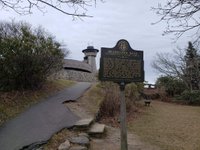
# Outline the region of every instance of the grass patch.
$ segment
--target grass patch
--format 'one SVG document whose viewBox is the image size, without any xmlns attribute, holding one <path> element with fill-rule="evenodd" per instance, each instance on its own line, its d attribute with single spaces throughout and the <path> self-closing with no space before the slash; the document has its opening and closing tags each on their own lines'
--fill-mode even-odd
<svg viewBox="0 0 200 150">
<path fill-rule="evenodd" d="M 29 90 L 25 91 L 18 91 L 4 92 L 0 92 L 0 125 L 1 125 L 8 120 L 16 116 L 20 113 L 34 104 L 35 104 L 42 100 L 42 98 L 44 98 L 57 91 L 61 90 L 66 87 L 68 87 L 74 84 L 74 82 L 73 81 L 63 80 L 55 80 L 53 81 L 47 81 L 47 82 L 43 87 L 42 89 L 33 91 Z"/>
<path fill-rule="evenodd" d="M 95 84 L 87 91 L 86 92 L 81 98 L 81 101 L 85 102 L 84 103 L 84 107 L 93 114 L 95 114 L 99 111 L 99 107 L 104 97 L 103 96 L 103 92 L 101 87 L 99 83 Z"/>
<path fill-rule="evenodd" d="M 145 141 L 158 146 L 163 150 L 200 150 L 200 107 L 196 107 L 180 105 L 173 104 L 156 101 L 153 101 L 152 106 L 145 109 L 142 115 L 132 122 L 128 123 L 129 130 L 134 132 L 138 135 Z"/>
</svg>

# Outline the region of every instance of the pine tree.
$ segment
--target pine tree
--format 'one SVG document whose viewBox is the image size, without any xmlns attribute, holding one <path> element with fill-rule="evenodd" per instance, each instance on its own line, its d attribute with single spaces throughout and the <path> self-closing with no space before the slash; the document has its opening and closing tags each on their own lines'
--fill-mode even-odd
<svg viewBox="0 0 200 150">
<path fill-rule="evenodd" d="M 188 48 L 186 50 L 185 60 L 186 64 L 186 72 L 185 77 L 186 75 L 187 82 L 190 88 L 190 90 L 199 90 L 200 88 L 200 80 L 199 82 L 200 76 L 200 57 L 196 50 L 191 42 L 188 43 Z"/>
</svg>

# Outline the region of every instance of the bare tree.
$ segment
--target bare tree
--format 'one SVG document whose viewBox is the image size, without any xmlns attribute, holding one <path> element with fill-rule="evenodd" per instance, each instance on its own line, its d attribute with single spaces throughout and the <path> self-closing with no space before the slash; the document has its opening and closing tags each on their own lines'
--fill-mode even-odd
<svg viewBox="0 0 200 150">
<path fill-rule="evenodd" d="M 163 21 L 166 21 L 167 23 L 167 27 L 165 32 L 163 33 L 165 34 L 174 33 L 177 38 L 181 37 L 181 36 L 187 32 L 192 31 L 192 35 L 194 39 L 195 42 L 199 42 L 200 40 L 200 0 L 167 0 L 165 4 L 164 5 L 160 4 L 158 4 L 158 7 L 154 8 L 153 8 L 156 12 L 157 14 L 161 16 L 160 20 L 156 23 Z"/>
<path fill-rule="evenodd" d="M 35 8 L 45 13 L 46 9 L 44 8 L 48 7 L 52 8 L 62 13 L 75 17 L 92 17 L 88 15 L 87 14 L 87 7 L 94 5 L 96 5 L 96 0 L 0 0 L 0 5 L 1 9 L 10 10 L 12 10 L 21 15 L 31 14 Z M 103 0 L 99 0 L 101 1 Z"/>
<path fill-rule="evenodd" d="M 200 56 L 198 51 L 193 52 L 195 49 L 191 46 L 191 42 L 189 42 L 189 45 L 187 49 L 185 50 L 183 50 L 179 48 L 176 51 L 175 49 L 173 54 L 169 53 L 157 53 L 157 54 L 153 62 L 152 63 L 152 67 L 159 72 L 164 75 L 180 79 L 185 82 L 185 84 L 189 87 L 187 88 L 195 89 L 193 88 L 195 87 L 190 85 L 195 85 L 197 89 L 200 89 L 200 84 L 199 80 L 200 76 Z M 194 57 L 193 55 L 194 53 Z"/>
<path fill-rule="evenodd" d="M 174 50 L 174 54 L 168 53 L 157 53 L 155 58 L 152 64 L 152 67 L 162 74 L 169 76 L 174 77 L 182 78 L 183 77 L 186 65 L 185 66 L 185 61 L 183 53 L 184 52 L 180 49 L 176 50 Z"/>
</svg>

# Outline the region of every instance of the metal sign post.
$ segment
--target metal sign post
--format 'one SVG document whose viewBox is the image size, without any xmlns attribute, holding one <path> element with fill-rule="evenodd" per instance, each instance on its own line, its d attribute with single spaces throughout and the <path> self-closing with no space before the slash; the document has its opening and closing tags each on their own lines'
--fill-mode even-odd
<svg viewBox="0 0 200 150">
<path fill-rule="evenodd" d="M 120 108 L 120 115 L 121 135 L 121 150 L 128 150 L 127 141 L 127 137 L 126 116 L 126 109 L 125 94 L 124 89 L 125 91 L 125 86 L 127 83 L 136 82 L 143 82 L 144 80 L 144 66 L 143 55 L 143 51 L 135 50 L 132 49 L 127 41 L 123 39 L 122 39 L 117 42 L 117 43 L 115 47 L 111 48 L 101 48 L 100 68 L 99 73 L 99 80 L 102 81 L 112 81 L 119 84 L 120 88 L 120 99 L 121 103 Z"/>
<path fill-rule="evenodd" d="M 122 82 L 118 85 L 120 85 L 120 118 L 121 134 L 121 150 L 128 150 L 127 139 L 127 134 L 126 119 L 126 109 L 125 94 L 125 84 L 126 83 Z"/>
</svg>

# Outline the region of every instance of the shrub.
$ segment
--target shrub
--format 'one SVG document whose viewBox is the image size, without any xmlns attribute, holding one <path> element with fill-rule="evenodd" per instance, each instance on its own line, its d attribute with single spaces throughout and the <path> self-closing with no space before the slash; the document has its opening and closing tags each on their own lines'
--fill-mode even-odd
<svg viewBox="0 0 200 150">
<path fill-rule="evenodd" d="M 120 104 L 119 85 L 116 84 L 111 82 L 102 82 L 101 85 L 103 92 L 104 90 L 104 95 L 105 95 L 103 100 L 101 104 L 100 103 L 99 116 L 100 118 L 105 117 L 115 117 L 118 113 L 119 115 L 120 109 Z M 128 113 L 131 112 L 135 111 L 136 107 L 135 106 L 135 101 L 138 100 L 139 100 L 139 94 L 138 90 L 141 89 L 142 86 L 139 84 L 137 85 L 133 83 L 126 85 L 125 91 L 125 95 L 126 101 L 127 111 Z"/>
<path fill-rule="evenodd" d="M 33 89 L 41 87 L 49 75 L 58 70 L 62 67 L 62 63 L 64 56 L 64 50 L 61 44 L 56 41 L 51 35 L 44 31 L 41 27 L 33 29 L 29 24 L 21 22 L 17 23 L 13 22 L 0 22 L 0 90 L 14 90 Z"/>
<path fill-rule="evenodd" d="M 119 111 L 120 107 L 119 96 L 119 89 L 118 85 L 115 84 L 111 82 L 104 82 L 103 84 L 102 82 L 102 87 L 104 95 L 104 98 L 100 105 L 99 113 L 101 117 L 106 116 L 112 117 L 116 115 Z"/>
<path fill-rule="evenodd" d="M 159 77 L 156 82 L 157 87 L 162 89 L 163 92 L 163 88 L 164 89 L 168 97 L 169 96 L 180 95 L 183 91 L 187 89 L 186 85 L 182 80 L 175 78 L 167 76 L 161 76 L 163 77 Z"/>
<path fill-rule="evenodd" d="M 136 84 L 132 83 L 131 83 L 127 85 L 125 89 L 125 94 L 126 98 L 132 100 L 134 102 L 137 100 L 139 100 L 139 97 L 140 95 L 138 91 L 138 86 Z"/>
<path fill-rule="evenodd" d="M 188 104 L 193 105 L 200 105 L 200 91 L 198 90 L 194 91 L 184 91 L 178 99 L 181 100 L 179 99 L 186 101 Z"/>
</svg>

